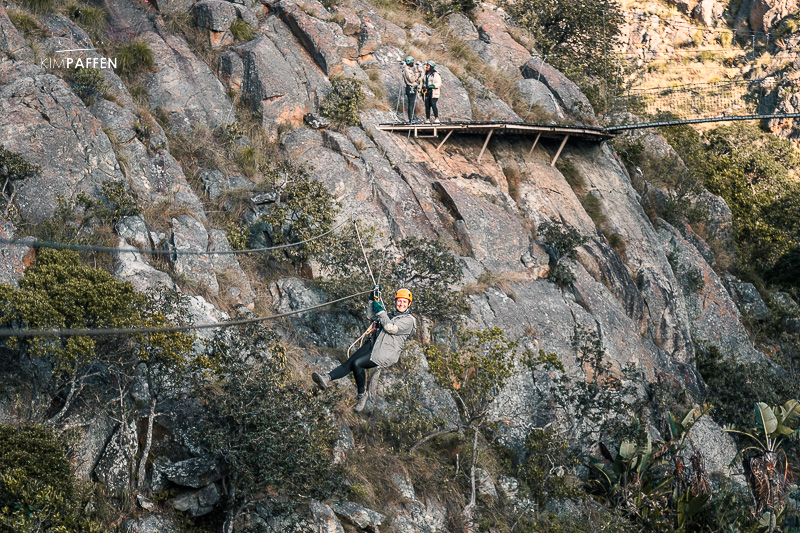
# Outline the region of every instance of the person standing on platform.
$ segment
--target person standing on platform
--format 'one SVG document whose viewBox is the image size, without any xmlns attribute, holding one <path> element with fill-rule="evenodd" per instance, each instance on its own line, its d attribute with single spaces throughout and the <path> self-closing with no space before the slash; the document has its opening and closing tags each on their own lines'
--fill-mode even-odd
<svg viewBox="0 0 800 533">
<path fill-rule="evenodd" d="M 432 124 L 439 124 L 438 100 L 440 96 L 440 90 L 442 83 L 441 75 L 435 69 L 436 63 L 432 60 L 425 62 L 425 72 L 421 80 L 420 85 L 421 91 L 424 96 L 425 105 L 426 121 Z M 434 120 L 430 120 L 431 109 L 434 115 Z"/>
<path fill-rule="evenodd" d="M 417 94 L 422 75 L 412 56 L 406 56 L 402 76 L 405 87 L 405 94 L 406 98 L 408 122 L 412 124 L 415 122 L 415 109 Z"/>
</svg>

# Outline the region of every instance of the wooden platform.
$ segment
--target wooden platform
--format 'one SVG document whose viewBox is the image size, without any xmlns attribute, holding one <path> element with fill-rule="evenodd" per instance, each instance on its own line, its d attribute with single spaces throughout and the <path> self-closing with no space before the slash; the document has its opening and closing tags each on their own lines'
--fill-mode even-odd
<svg viewBox="0 0 800 533">
<path fill-rule="evenodd" d="M 599 127 L 560 125 L 548 125 L 527 123 L 505 122 L 443 122 L 438 124 L 382 123 L 377 126 L 378 130 L 409 134 L 413 132 L 414 138 L 437 138 L 444 133 L 444 137 L 435 150 L 439 151 L 453 133 L 463 134 L 486 135 L 485 140 L 477 161 L 480 161 L 491 137 L 496 134 L 535 136 L 534 141 L 529 153 L 535 148 L 540 138 L 556 138 L 562 141 L 550 165 L 554 166 L 569 137 L 591 142 L 601 142 L 614 137 L 615 133 Z"/>
</svg>

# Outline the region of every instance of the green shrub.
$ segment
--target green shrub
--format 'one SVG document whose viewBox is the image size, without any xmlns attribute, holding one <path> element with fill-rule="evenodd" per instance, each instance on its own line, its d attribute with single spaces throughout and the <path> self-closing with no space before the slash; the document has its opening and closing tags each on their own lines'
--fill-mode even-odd
<svg viewBox="0 0 800 533">
<path fill-rule="evenodd" d="M 235 508 L 267 498 L 276 503 L 287 498 L 295 500 L 299 493 L 308 498 L 324 499 L 344 492 L 339 468 L 331 463 L 332 446 L 338 434 L 338 425 L 330 415 L 337 398 L 336 394 L 322 395 L 295 381 L 287 364 L 286 349 L 273 332 L 259 325 L 243 328 L 231 341 L 230 332 L 220 334 L 208 345 L 209 357 L 214 363 L 209 378 L 198 383 L 198 397 L 203 399 L 206 413 L 194 432 L 197 439 L 224 462 L 227 491 L 227 508 Z"/>
<path fill-rule="evenodd" d="M 563 225 L 550 220 L 541 224 L 537 231 L 543 239 L 550 255 L 550 271 L 548 279 L 561 286 L 569 286 L 575 281 L 575 277 L 569 268 L 560 262 L 565 258 L 577 259 L 576 249 L 588 241 L 588 237 L 584 237 L 574 228 L 568 225 Z"/>
<path fill-rule="evenodd" d="M 581 199 L 581 204 L 586 212 L 597 226 L 602 226 L 607 223 L 608 219 L 603 210 L 602 201 L 599 197 L 587 192 Z"/>
<path fill-rule="evenodd" d="M 104 223 L 112 225 L 125 217 L 139 214 L 139 209 L 135 201 L 130 195 L 123 182 L 105 181 L 101 185 L 102 197 L 98 199 L 87 196 L 84 192 L 78 195 L 77 202 L 84 210 L 84 219 L 89 220 L 95 217 Z"/>
<path fill-rule="evenodd" d="M 603 230 L 602 232 L 611 247 L 615 249 L 618 253 L 624 257 L 626 250 L 626 242 L 623 236 L 618 233 L 608 230 Z"/>
<path fill-rule="evenodd" d="M 411 4 L 415 5 L 421 12 L 426 21 L 433 22 L 439 20 L 449 14 L 454 13 L 467 13 L 476 7 L 476 0 L 411 0 Z"/>
<path fill-rule="evenodd" d="M 231 249 L 236 250 L 242 250 L 247 249 L 249 240 L 248 237 L 249 233 L 248 229 L 242 227 L 242 226 L 231 223 L 229 223 L 226 229 L 226 233 Z"/>
<path fill-rule="evenodd" d="M 547 429 L 534 428 L 526 437 L 524 447 L 524 454 L 525 458 L 518 467 L 518 478 L 526 485 L 529 494 L 539 508 L 543 508 L 551 500 L 580 497 L 584 493 L 578 488 L 574 470 L 579 464 L 578 457 L 570 448 L 568 441 L 561 436 L 560 437 L 552 427 Z"/>
<path fill-rule="evenodd" d="M 771 283 L 782 287 L 788 289 L 794 288 L 800 290 L 800 245 L 787 253 L 779 257 L 773 266 L 765 272 L 765 280 Z"/>
<path fill-rule="evenodd" d="M 689 292 L 694 293 L 698 293 L 702 292 L 705 286 L 705 280 L 703 272 L 697 267 L 690 267 L 685 270 L 686 287 Z"/>
<path fill-rule="evenodd" d="M 260 216 L 259 221 L 262 230 L 267 232 L 273 245 L 301 242 L 329 231 L 332 227 L 339 208 L 335 198 L 322 183 L 313 179 L 305 168 L 283 163 L 275 172 L 283 176 L 286 181 L 275 185 L 280 199 L 268 212 Z M 327 247 L 328 239 L 319 239 L 294 247 L 285 248 L 283 252 L 291 261 L 302 262 L 323 252 Z"/>
<path fill-rule="evenodd" d="M 552 282 L 561 287 L 570 287 L 576 280 L 575 276 L 571 269 L 565 265 L 561 264 L 558 264 L 551 266 L 548 275 L 548 279 Z"/>
<path fill-rule="evenodd" d="M 388 407 L 378 422 L 378 426 L 386 443 L 397 451 L 406 450 L 425 436 L 446 425 L 446 421 L 440 415 L 436 415 L 425 409 L 422 400 L 427 391 L 419 371 L 419 359 L 411 355 L 415 351 L 416 344 L 406 344 L 397 365 L 391 371 L 398 378 L 383 397 Z"/>
<path fill-rule="evenodd" d="M 108 89 L 108 84 L 99 69 L 94 69 L 78 68 L 72 75 L 72 81 L 71 86 L 74 92 L 83 100 L 88 104 L 99 95 L 101 95 Z"/>
<path fill-rule="evenodd" d="M 4 183 L 6 180 L 13 181 L 23 180 L 36 175 L 41 171 L 41 167 L 37 165 L 29 163 L 20 155 L 14 152 L 7 150 L 4 146 L 0 144 L 0 178 Z"/>
<path fill-rule="evenodd" d="M 753 405 L 758 402 L 765 402 L 771 404 L 779 404 L 793 397 L 796 392 L 784 375 L 762 362 L 740 362 L 729 356 L 724 356 L 716 346 L 705 344 L 698 346 L 696 354 L 696 366 L 706 384 L 704 401 L 714 406 L 713 416 L 720 424 L 743 429 L 749 427 L 752 423 Z"/>
<path fill-rule="evenodd" d="M 136 40 L 125 44 L 118 47 L 115 53 L 117 61 L 117 67 L 115 71 L 118 75 L 129 78 L 146 71 L 153 70 L 155 63 L 155 59 L 153 50 L 147 42 L 143 40 Z"/>
<path fill-rule="evenodd" d="M 95 516 L 96 505 L 88 505 L 91 494 L 84 488 L 77 485 L 72 474 L 72 468 L 65 455 L 65 445 L 59 442 L 53 431 L 37 425 L 27 425 L 19 428 L 0 423 L 0 532 L 25 532 L 98 533 L 106 530 Z"/>
<path fill-rule="evenodd" d="M 331 80 L 332 87 L 331 91 L 327 94 L 324 101 L 320 107 L 320 113 L 337 124 L 344 125 L 359 125 L 359 111 L 364 99 L 364 95 L 360 81 L 352 78 L 335 78 Z"/>
<path fill-rule="evenodd" d="M 0 143 L 0 197 L 5 205 L 0 210 L 3 216 L 10 216 L 14 218 L 19 214 L 12 202 L 19 182 L 33 176 L 37 175 L 41 170 L 40 166 L 32 164 L 27 161 L 19 154 L 8 150 Z"/>
<path fill-rule="evenodd" d="M 701 46 L 703 43 L 704 38 L 704 34 L 703 30 L 697 30 L 691 34 L 691 40 L 694 46 L 697 47 Z"/>
<path fill-rule="evenodd" d="M 733 42 L 733 33 L 726 30 L 724 30 L 719 33 L 719 41 L 722 46 L 727 48 L 731 46 Z"/>
<path fill-rule="evenodd" d="M 461 263 L 441 242 L 411 237 L 397 243 L 399 255 L 392 257 L 372 247 L 374 230 L 361 228 L 360 232 L 375 277 L 382 271 L 381 283 L 384 288 L 384 300 L 391 308 L 394 291 L 402 287 L 410 289 L 414 297 L 411 311 L 435 322 L 447 320 L 457 317 L 467 309 L 462 293 L 451 288 L 462 279 Z M 355 293 L 372 284 L 354 228 L 350 226 L 328 243 L 327 251 L 318 258 L 330 274 L 328 279 L 319 283 L 321 288 L 336 298 Z M 361 304 L 353 301 L 346 308 L 356 314 L 361 313 Z"/>
<path fill-rule="evenodd" d="M 237 18 L 231 25 L 229 29 L 236 40 L 240 42 L 246 42 L 255 38 L 255 30 L 246 22 L 243 19 Z"/>
</svg>

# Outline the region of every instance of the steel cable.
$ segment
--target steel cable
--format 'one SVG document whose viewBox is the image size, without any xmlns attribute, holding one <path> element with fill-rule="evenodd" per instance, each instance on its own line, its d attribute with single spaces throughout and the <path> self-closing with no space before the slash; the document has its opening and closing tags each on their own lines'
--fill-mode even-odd
<svg viewBox="0 0 800 533">
<path fill-rule="evenodd" d="M 334 300 L 298 310 L 262 317 L 204 324 L 181 326 L 151 327 L 137 328 L 103 328 L 81 329 L 20 329 L 6 328 L 0 329 L 0 338 L 7 338 L 11 337 L 18 338 L 66 336 L 88 336 L 123 335 L 188 331 L 192 330 L 224 328 L 252 324 L 298 314 L 327 306 L 373 292 L 371 290 L 367 290 Z"/>
<path fill-rule="evenodd" d="M 301 245 L 323 237 L 335 231 L 351 220 L 350 216 L 338 225 L 323 233 L 302 241 L 260 248 L 240 250 L 204 251 L 182 250 L 158 250 L 154 249 L 144 250 L 133 248 L 128 249 L 124 248 L 58 243 L 46 241 L 25 241 L 24 237 L 12 239 L 0 238 L 0 244 L 25 246 L 37 248 L 65 249 L 79 251 L 92 251 L 116 253 L 135 253 L 147 255 L 233 255 L 255 253 L 288 248 Z"/>
</svg>

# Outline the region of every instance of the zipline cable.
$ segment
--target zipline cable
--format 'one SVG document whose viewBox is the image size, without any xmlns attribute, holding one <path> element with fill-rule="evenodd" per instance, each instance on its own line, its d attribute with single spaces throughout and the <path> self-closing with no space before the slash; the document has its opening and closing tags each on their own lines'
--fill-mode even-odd
<svg viewBox="0 0 800 533">
<path fill-rule="evenodd" d="M 150 327 L 141 328 L 75 329 L 20 329 L 6 328 L 0 329 L 0 338 L 7 338 L 12 337 L 19 338 L 65 336 L 89 336 L 122 335 L 188 331 L 192 330 L 224 328 L 250 324 L 281 318 L 313 310 L 351 299 L 372 292 L 371 289 L 320 304 L 297 310 L 264 317 L 186 326 Z"/>
<path fill-rule="evenodd" d="M 203 251 L 183 250 L 140 250 L 135 248 L 127 249 L 123 248 L 57 243 L 46 241 L 26 241 L 21 238 L 10 239 L 6 238 L 0 239 L 0 244 L 25 246 L 37 248 L 65 249 L 79 251 L 93 251 L 115 253 L 134 253 L 150 255 L 233 255 L 255 253 L 288 248 L 301 245 L 323 237 L 335 231 L 351 220 L 351 216 L 338 225 L 323 233 L 299 242 L 289 243 L 269 247 L 241 250 Z"/>
<path fill-rule="evenodd" d="M 358 238 L 359 244 L 365 260 L 371 278 L 373 283 L 373 286 L 377 285 L 368 260 L 359 232 L 357 224 L 355 220 L 353 221 L 356 234 Z"/>
</svg>

